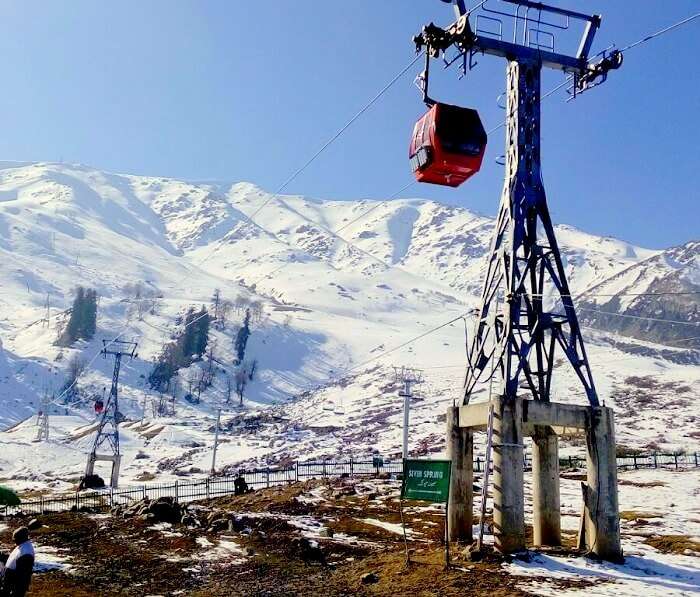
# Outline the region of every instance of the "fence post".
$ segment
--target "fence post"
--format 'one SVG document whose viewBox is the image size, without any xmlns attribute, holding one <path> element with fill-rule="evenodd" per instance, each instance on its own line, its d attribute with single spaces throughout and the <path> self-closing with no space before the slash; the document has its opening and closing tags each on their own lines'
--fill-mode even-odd
<svg viewBox="0 0 700 597">
<path fill-rule="evenodd" d="M 696 452 L 694 452 L 694 455 L 695 467 L 698 467 L 698 453 Z"/>
<path fill-rule="evenodd" d="M 298 459 L 295 463 L 295 481 L 298 482 L 299 480 L 299 463 Z"/>
<path fill-rule="evenodd" d="M 326 468 L 326 462 L 324 459 L 322 467 L 322 477 L 324 477 L 324 479 L 327 475 Z"/>
<path fill-rule="evenodd" d="M 205 482 L 206 490 L 206 498 L 207 500 L 210 499 L 210 479 L 211 478 L 207 477 Z"/>
<path fill-rule="evenodd" d="M 636 454 L 633 454 L 633 464 L 635 469 L 638 469 L 637 458 Z"/>
<path fill-rule="evenodd" d="M 269 467 L 267 467 L 265 473 L 266 471 L 266 487 L 269 488 L 270 486 L 270 471 Z"/>
<path fill-rule="evenodd" d="M 178 488 L 179 484 L 179 481 L 180 480 L 176 479 L 174 484 L 175 494 L 175 502 L 178 502 L 179 500 L 179 492 Z"/>
<path fill-rule="evenodd" d="M 350 460 L 350 476 L 353 477 L 354 475 L 354 469 L 353 458 L 351 455 Z"/>
<path fill-rule="evenodd" d="M 678 466 L 678 454 L 674 454 L 675 467 L 677 470 Z"/>
</svg>

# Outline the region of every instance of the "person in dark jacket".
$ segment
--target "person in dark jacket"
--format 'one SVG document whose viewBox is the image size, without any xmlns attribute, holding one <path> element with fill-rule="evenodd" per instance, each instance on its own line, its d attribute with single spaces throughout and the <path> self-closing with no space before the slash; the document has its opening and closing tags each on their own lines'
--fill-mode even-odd
<svg viewBox="0 0 700 597">
<path fill-rule="evenodd" d="M 239 472 L 237 476 L 234 481 L 234 495 L 242 495 L 249 492 L 250 490 L 244 477 L 242 473 Z"/>
<path fill-rule="evenodd" d="M 15 549 L 11 552 L 4 563 L 2 583 L 2 589 L 0 592 L 1 597 L 24 597 L 28 591 L 34 566 L 35 557 L 34 548 L 29 537 L 29 531 L 27 527 L 20 527 L 13 532 L 13 539 L 16 545 Z"/>
</svg>

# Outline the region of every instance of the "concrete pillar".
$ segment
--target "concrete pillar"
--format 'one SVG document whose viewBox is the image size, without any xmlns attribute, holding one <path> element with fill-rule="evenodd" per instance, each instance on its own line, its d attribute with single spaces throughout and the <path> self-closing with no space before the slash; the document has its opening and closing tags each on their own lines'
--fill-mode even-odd
<svg viewBox="0 0 700 597">
<path fill-rule="evenodd" d="M 450 407 L 447 412 L 447 458 L 452 461 L 448 509 L 449 519 L 449 540 L 471 543 L 473 538 L 472 531 L 473 503 L 473 432 L 466 428 L 459 428 L 459 407 Z"/>
<path fill-rule="evenodd" d="M 590 421 L 586 430 L 587 446 L 587 477 L 588 485 L 586 505 L 586 546 L 589 551 L 601 558 L 612 561 L 620 561 L 622 557 L 620 537 L 615 435 L 614 428 L 614 417 L 612 409 L 605 407 L 591 407 L 590 412 Z"/>
<path fill-rule="evenodd" d="M 121 455 L 115 455 L 113 458 L 112 470 L 111 475 L 111 481 L 110 485 L 112 489 L 117 489 L 118 487 L 120 471 Z"/>
<path fill-rule="evenodd" d="M 558 445 L 558 437 L 549 426 L 535 426 L 533 437 L 532 471 L 533 485 L 533 540 L 535 546 L 561 546 L 560 491 Z"/>
<path fill-rule="evenodd" d="M 525 548 L 524 518 L 524 491 L 523 482 L 524 455 L 522 429 L 522 399 L 513 397 L 499 397 L 495 399 L 494 415 L 493 458 L 494 482 L 494 511 L 493 515 L 494 523 L 495 547 L 502 553 L 512 553 Z"/>
</svg>

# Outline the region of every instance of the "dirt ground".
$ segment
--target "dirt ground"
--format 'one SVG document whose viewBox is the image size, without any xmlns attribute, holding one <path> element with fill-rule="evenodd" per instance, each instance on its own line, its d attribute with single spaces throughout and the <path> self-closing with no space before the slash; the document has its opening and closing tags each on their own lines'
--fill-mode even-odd
<svg viewBox="0 0 700 597">
<path fill-rule="evenodd" d="M 523 581 L 501 570 L 502 558 L 487 553 L 484 559 L 474 563 L 465 557 L 463 547 L 452 545 L 452 568 L 444 570 L 443 515 L 435 506 L 414 503 L 404 508 L 405 523 L 412 532 L 407 541 L 412 563 L 407 566 L 395 484 L 336 480 L 332 482 L 313 481 L 193 504 L 194 524 L 158 525 L 142 516 L 128 518 L 86 512 L 45 515 L 39 518 L 44 526 L 32 534 L 37 545 L 63 558 L 67 567 L 35 573 L 30 594 L 46 596 L 143 595 L 184 595 L 201 596 L 246 595 L 348 595 L 359 596 L 486 595 L 496 597 L 528 595 L 517 584 Z M 2 521 L 8 526 L 0 535 L 0 544 L 7 549 L 12 528 L 27 522 L 23 517 Z M 586 582 L 563 582 L 562 586 L 587 586 Z"/>
</svg>

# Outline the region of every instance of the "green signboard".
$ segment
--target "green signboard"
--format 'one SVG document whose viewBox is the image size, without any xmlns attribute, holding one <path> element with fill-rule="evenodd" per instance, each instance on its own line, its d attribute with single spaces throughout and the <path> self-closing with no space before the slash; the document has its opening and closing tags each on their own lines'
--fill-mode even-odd
<svg viewBox="0 0 700 597">
<path fill-rule="evenodd" d="M 448 502 L 451 466 L 451 460 L 405 459 L 404 463 L 401 499 L 417 500 L 444 503 Z"/>
</svg>

